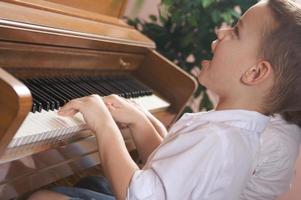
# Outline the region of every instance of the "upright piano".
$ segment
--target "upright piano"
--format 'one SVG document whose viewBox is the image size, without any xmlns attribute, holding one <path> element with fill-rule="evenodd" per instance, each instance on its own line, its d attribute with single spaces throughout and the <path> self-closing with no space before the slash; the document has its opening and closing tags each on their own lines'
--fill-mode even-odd
<svg viewBox="0 0 301 200">
<path fill-rule="evenodd" d="M 72 99 L 91 94 L 107 95 L 116 94 L 131 99 L 149 110 L 167 127 L 175 121 L 192 95 L 196 88 L 196 81 L 185 72 L 155 51 L 155 43 L 145 36 L 126 24 L 121 18 L 127 3 L 123 0 L 2 0 L 0 4 L 0 179 L 0 199 L 9 199 L 17 197 L 85 169 L 101 164 L 98 159 L 97 146 L 93 134 L 87 129 L 81 115 L 65 118 L 58 116 L 56 113 L 59 108 Z M 134 146 L 129 133 L 126 129 L 122 130 L 125 142 L 129 150 L 134 150 Z"/>
</svg>

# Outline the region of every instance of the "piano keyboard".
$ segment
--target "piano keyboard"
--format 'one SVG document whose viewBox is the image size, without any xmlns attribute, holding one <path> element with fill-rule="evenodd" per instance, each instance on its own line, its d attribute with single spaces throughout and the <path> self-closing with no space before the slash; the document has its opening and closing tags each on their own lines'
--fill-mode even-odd
<svg viewBox="0 0 301 200">
<path fill-rule="evenodd" d="M 77 113 L 74 117 L 62 117 L 57 114 L 58 109 L 72 99 L 94 94 L 98 94 L 101 96 L 113 94 L 116 94 L 132 100 L 138 104 L 151 112 L 167 109 L 170 105 L 170 104 L 153 93 L 152 90 L 132 77 L 127 75 L 127 76 L 95 77 L 73 77 L 53 78 L 33 79 L 21 80 L 31 91 L 33 98 L 33 104 L 31 112 L 28 115 L 15 135 L 8 147 L 12 148 L 28 144 L 45 141 L 60 140 L 74 136 L 87 128 L 81 114 Z"/>
</svg>

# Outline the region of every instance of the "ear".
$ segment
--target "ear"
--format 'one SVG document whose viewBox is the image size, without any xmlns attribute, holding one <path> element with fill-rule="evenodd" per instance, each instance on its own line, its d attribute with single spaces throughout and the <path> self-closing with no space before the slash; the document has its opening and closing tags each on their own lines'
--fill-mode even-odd
<svg viewBox="0 0 301 200">
<path fill-rule="evenodd" d="M 266 80 L 272 73 L 272 68 L 271 64 L 267 61 L 263 61 L 265 60 L 261 61 L 255 65 L 249 68 L 245 71 L 241 77 L 241 82 L 246 85 L 253 86 L 251 85 L 256 85 Z"/>
</svg>

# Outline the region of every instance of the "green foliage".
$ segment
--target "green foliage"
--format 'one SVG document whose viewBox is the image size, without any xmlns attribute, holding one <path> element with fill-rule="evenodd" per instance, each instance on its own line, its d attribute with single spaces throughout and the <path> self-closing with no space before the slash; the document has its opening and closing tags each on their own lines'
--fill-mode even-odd
<svg viewBox="0 0 301 200">
<path fill-rule="evenodd" d="M 159 16 L 149 15 L 149 22 L 143 21 L 137 18 L 128 20 L 128 23 L 138 29 L 150 38 L 155 41 L 159 52 L 188 72 L 190 72 L 192 68 L 197 66 L 200 67 L 201 60 L 212 58 L 211 49 L 211 42 L 216 39 L 215 31 L 223 22 L 231 25 L 237 21 L 241 14 L 240 10 L 243 12 L 258 1 L 256 0 L 162 0 L 161 7 L 165 8 L 168 13 L 164 15 L 160 13 Z M 200 105 L 200 109 L 212 109 L 212 105 L 206 93 L 204 93 L 204 97 Z M 205 89 L 204 87 L 200 86 L 195 96 L 200 95 Z"/>
</svg>

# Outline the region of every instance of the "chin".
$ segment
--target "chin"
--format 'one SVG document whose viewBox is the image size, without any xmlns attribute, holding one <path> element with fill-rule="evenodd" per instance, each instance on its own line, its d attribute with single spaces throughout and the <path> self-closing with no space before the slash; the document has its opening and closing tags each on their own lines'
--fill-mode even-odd
<svg viewBox="0 0 301 200">
<path fill-rule="evenodd" d="M 205 87 L 208 88 L 208 79 L 206 82 L 206 78 L 204 76 L 200 77 L 199 75 L 198 80 L 199 84 L 200 84 Z"/>
<path fill-rule="evenodd" d="M 216 86 L 215 83 L 210 81 L 210 80 L 205 77 L 207 76 L 202 76 L 204 77 L 199 77 L 198 80 L 199 84 L 200 84 L 206 88 L 207 89 L 213 91 L 215 91 L 216 87 L 215 89 Z"/>
<path fill-rule="evenodd" d="M 211 81 L 208 79 L 208 71 L 203 69 L 201 69 L 200 74 L 199 72 L 197 79 L 198 77 L 198 81 L 201 85 L 205 86 L 209 84 L 208 83 Z"/>
</svg>

